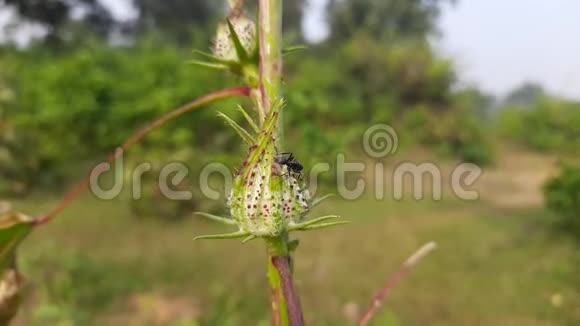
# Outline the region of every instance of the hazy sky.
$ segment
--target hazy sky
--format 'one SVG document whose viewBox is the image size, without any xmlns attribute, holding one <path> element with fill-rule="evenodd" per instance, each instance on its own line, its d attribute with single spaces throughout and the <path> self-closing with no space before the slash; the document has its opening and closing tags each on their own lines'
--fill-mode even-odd
<svg viewBox="0 0 580 326">
<path fill-rule="evenodd" d="M 557 94 L 580 99 L 580 0 L 460 0 L 456 8 L 446 8 L 440 22 L 443 38 L 437 42 L 437 47 L 445 54 L 455 59 L 462 80 L 475 83 L 484 89 L 500 95 L 527 80 L 541 82 L 549 91 Z"/>
</svg>

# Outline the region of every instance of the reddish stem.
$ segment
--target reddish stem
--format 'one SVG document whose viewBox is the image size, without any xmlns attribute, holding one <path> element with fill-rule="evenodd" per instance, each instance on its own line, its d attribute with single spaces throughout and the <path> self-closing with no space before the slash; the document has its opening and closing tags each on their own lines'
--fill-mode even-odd
<svg viewBox="0 0 580 326">
<path fill-rule="evenodd" d="M 139 129 L 134 133 L 122 144 L 109 155 L 102 163 L 111 163 L 118 158 L 124 150 L 127 150 L 131 146 L 139 141 L 151 131 L 161 126 L 167 122 L 183 114 L 200 106 L 211 102 L 217 100 L 235 96 L 249 96 L 250 88 L 246 86 L 239 86 L 220 90 L 207 94 L 187 103 L 168 113 L 156 120 Z M 91 176 L 87 176 L 66 194 L 60 202 L 47 214 L 37 219 L 37 224 L 43 224 L 49 222 L 60 213 L 89 186 Z M 118 151 L 119 147 L 123 151 Z"/>
<path fill-rule="evenodd" d="M 358 322 L 356 326 L 366 326 L 378 311 L 382 303 L 401 278 L 405 275 L 425 256 L 437 247 L 434 242 L 430 242 L 422 247 L 404 262 L 400 269 L 389 277 L 383 286 L 374 297 L 361 318 Z"/>
<path fill-rule="evenodd" d="M 301 307 L 298 296 L 293 286 L 291 267 L 291 256 L 272 256 L 271 259 L 272 263 L 277 270 L 279 274 L 282 285 L 282 295 L 285 297 L 288 316 L 289 325 L 296 326 L 303 326 L 304 324 L 303 316 Z M 279 298 L 277 296 L 281 293 L 273 293 L 276 297 L 272 298 L 272 302 L 278 302 Z"/>
</svg>

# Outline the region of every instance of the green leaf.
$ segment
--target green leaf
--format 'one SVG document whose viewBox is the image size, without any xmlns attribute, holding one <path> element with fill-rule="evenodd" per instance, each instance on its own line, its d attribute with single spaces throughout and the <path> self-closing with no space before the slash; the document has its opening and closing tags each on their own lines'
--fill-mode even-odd
<svg viewBox="0 0 580 326">
<path fill-rule="evenodd" d="M 301 242 L 297 239 L 295 239 L 288 242 L 288 251 L 293 252 L 297 249 L 300 243 Z"/>
<path fill-rule="evenodd" d="M 195 212 L 192 214 L 202 216 L 214 221 L 222 223 L 228 225 L 234 225 L 237 223 L 231 218 L 223 217 L 207 213 L 201 212 Z"/>
<path fill-rule="evenodd" d="M 286 48 L 282 50 L 282 53 L 284 56 L 292 54 L 306 50 L 308 47 L 304 45 L 296 45 L 298 46 L 293 46 Z"/>
<path fill-rule="evenodd" d="M 0 272 L 7 268 L 18 246 L 21 242 L 32 230 L 35 225 L 35 220 L 32 218 L 23 214 L 14 213 L 1 216 L 0 219 Z"/>
<path fill-rule="evenodd" d="M 257 64 L 259 63 L 260 57 L 260 34 L 261 34 L 259 26 L 260 26 L 259 21 L 256 25 L 255 23 L 256 28 L 255 30 L 256 40 L 255 47 L 254 51 L 251 56 L 251 61 L 255 62 Z M 260 9 L 256 8 L 255 13 L 255 17 L 259 17 L 259 10 Z"/>
<path fill-rule="evenodd" d="M 270 111 L 261 128 L 259 138 L 257 139 L 256 146 L 255 150 L 250 154 L 247 160 L 248 164 L 241 172 L 241 180 L 246 181 L 249 175 L 253 169 L 258 163 L 259 158 L 262 152 L 265 151 L 268 146 L 272 140 L 271 134 L 278 124 L 279 113 L 285 105 L 285 101 L 282 97 L 281 99 L 273 103 Z M 267 136 L 261 136 L 263 135 L 269 135 Z"/>
<path fill-rule="evenodd" d="M 248 56 L 249 56 L 242 44 L 238 35 L 230 19 L 227 19 L 227 23 L 231 36 L 231 38 L 234 44 L 234 46 L 240 62 L 245 62 L 248 60 Z"/>
<path fill-rule="evenodd" d="M 326 215 L 328 216 L 324 216 L 312 219 L 299 224 L 292 225 L 290 226 L 290 230 L 304 230 L 304 229 L 316 224 L 332 219 L 341 217 L 337 215 Z"/>
<path fill-rule="evenodd" d="M 225 120 L 238 134 L 249 146 L 251 146 L 256 142 L 254 138 L 242 127 L 239 125 L 233 120 L 226 115 L 220 112 L 218 116 Z"/>
<path fill-rule="evenodd" d="M 325 195 L 321 197 L 316 198 L 312 201 L 311 208 L 313 208 L 317 206 L 321 203 L 327 199 L 332 198 L 330 197 L 335 197 L 336 195 L 332 193 Z"/>
<path fill-rule="evenodd" d="M 236 65 L 237 63 L 236 61 L 230 60 L 226 60 L 218 57 L 212 54 L 208 53 L 198 50 L 195 49 L 191 51 L 196 54 L 212 60 L 216 62 L 216 63 L 220 63 L 226 65 Z"/>
<path fill-rule="evenodd" d="M 213 239 L 230 239 L 243 238 L 248 237 L 249 233 L 244 231 L 239 231 L 235 232 L 226 234 L 204 235 L 195 237 L 194 240 Z"/>
<path fill-rule="evenodd" d="M 241 105 L 238 105 L 238 111 L 240 111 L 250 126 L 254 131 L 254 132 L 259 133 L 259 128 L 255 122 L 251 117 L 244 109 Z"/>
<path fill-rule="evenodd" d="M 230 67 L 224 64 L 220 63 L 214 63 L 202 61 L 194 60 L 190 60 L 186 62 L 193 65 L 209 68 L 221 70 L 226 70 L 230 69 Z"/>
<path fill-rule="evenodd" d="M 257 238 L 257 236 L 255 235 L 251 235 L 242 240 L 243 245 L 244 244 L 248 242 Z"/>
<path fill-rule="evenodd" d="M 338 222 L 333 222 L 316 224 L 305 227 L 299 230 L 303 231 L 307 231 L 311 230 L 327 228 L 331 227 L 336 226 L 347 224 L 350 222 L 348 221 L 336 221 Z"/>
</svg>

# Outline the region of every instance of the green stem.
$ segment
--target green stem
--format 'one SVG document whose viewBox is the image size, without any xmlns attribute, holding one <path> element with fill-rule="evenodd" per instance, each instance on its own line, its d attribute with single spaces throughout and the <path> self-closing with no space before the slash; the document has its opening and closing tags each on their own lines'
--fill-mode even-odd
<svg viewBox="0 0 580 326">
<path fill-rule="evenodd" d="M 289 325 L 288 311 L 286 299 L 283 293 L 283 282 L 281 278 L 281 275 L 275 263 L 275 257 L 289 257 L 285 239 L 280 238 L 265 238 L 268 251 L 268 258 L 267 262 L 268 274 L 268 278 L 270 286 L 271 310 L 272 326 L 284 326 Z"/>
<path fill-rule="evenodd" d="M 263 107 L 268 111 L 272 102 L 277 100 L 281 95 L 282 67 L 282 0 L 259 0 L 259 24 L 260 66 L 260 88 L 262 95 Z"/>
<path fill-rule="evenodd" d="M 266 238 L 266 242 L 268 250 L 268 276 L 270 285 L 272 320 L 272 325 L 281 326 L 289 325 L 290 326 L 304 326 L 304 321 L 300 303 L 292 282 L 292 264 L 288 242 L 288 236 L 286 234 L 279 237 L 273 238 Z"/>
<path fill-rule="evenodd" d="M 261 117 L 266 115 L 274 103 L 281 98 L 282 90 L 282 0 L 259 0 L 259 37 L 260 59 L 258 88 L 252 91 L 252 98 L 258 103 L 257 108 Z M 272 325 L 279 325 L 300 326 L 304 325 L 303 316 L 299 301 L 292 282 L 292 262 L 288 245 L 289 241 L 288 234 L 273 238 L 267 238 L 266 242 L 268 250 L 268 276 L 270 285 L 271 301 Z M 281 122 L 279 122 L 276 138 L 280 145 L 282 141 L 282 133 Z"/>
</svg>

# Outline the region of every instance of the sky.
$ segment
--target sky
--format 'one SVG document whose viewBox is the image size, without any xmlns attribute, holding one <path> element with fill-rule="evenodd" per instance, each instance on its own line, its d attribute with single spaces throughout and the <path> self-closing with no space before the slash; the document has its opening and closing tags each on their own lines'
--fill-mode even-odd
<svg viewBox="0 0 580 326">
<path fill-rule="evenodd" d="M 498 95 L 502 95 L 525 81 L 539 82 L 551 93 L 580 100 L 580 1 L 576 0 L 460 0 L 454 8 L 446 7 L 439 22 L 443 37 L 434 44 L 441 53 L 454 59 L 462 82 L 475 84 L 487 91 Z"/>
</svg>

